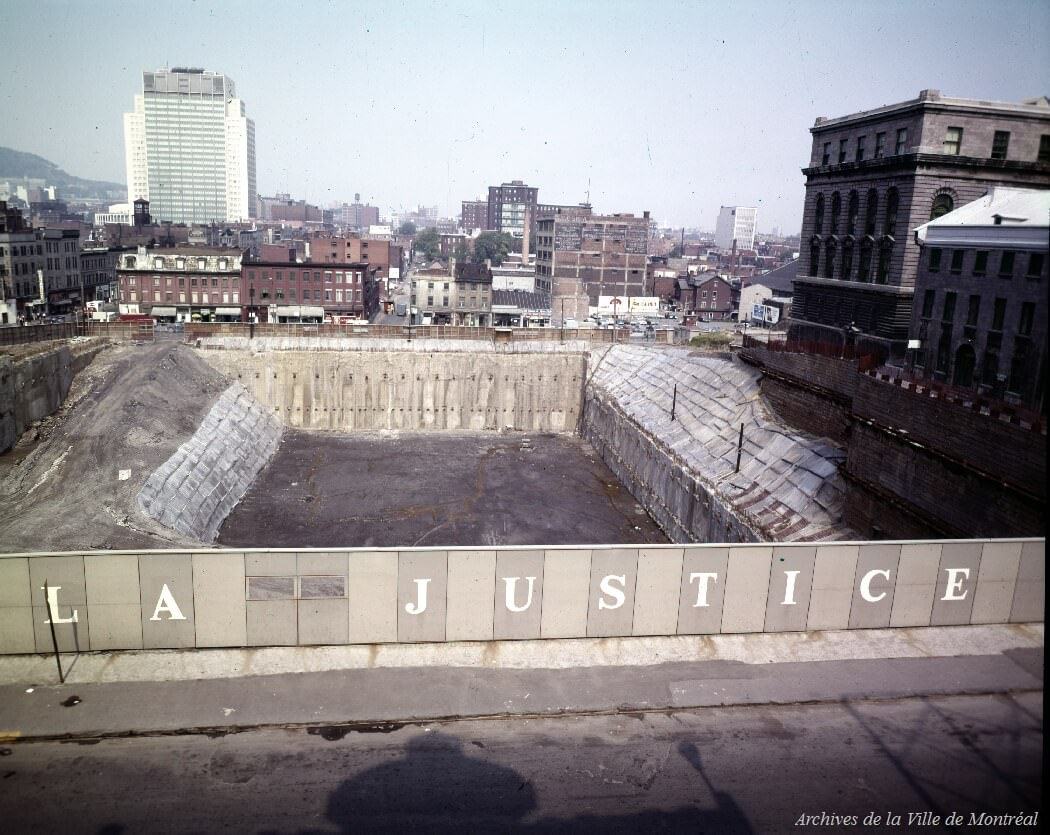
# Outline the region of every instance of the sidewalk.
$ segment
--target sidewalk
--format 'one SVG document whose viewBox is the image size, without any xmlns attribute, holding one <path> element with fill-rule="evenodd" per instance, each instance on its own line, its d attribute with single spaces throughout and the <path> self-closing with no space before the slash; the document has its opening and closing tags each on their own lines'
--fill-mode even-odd
<svg viewBox="0 0 1050 835">
<path fill-rule="evenodd" d="M 95 653 L 77 657 L 65 685 L 59 685 L 53 656 L 0 656 L 0 740 L 45 739 L 177 733 L 223 733 L 270 726 L 318 727 L 318 732 L 346 732 L 334 726 L 356 725 L 358 730 L 381 730 L 404 723 L 469 718 L 667 710 L 759 704 L 786 704 L 960 694 L 994 694 L 1042 690 L 1043 626 L 1039 624 L 836 632 L 460 644 Z"/>
</svg>

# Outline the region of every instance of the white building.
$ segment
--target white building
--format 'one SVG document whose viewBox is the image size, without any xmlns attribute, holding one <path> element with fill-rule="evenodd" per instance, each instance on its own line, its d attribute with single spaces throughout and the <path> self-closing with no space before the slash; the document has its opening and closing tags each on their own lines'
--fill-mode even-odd
<svg viewBox="0 0 1050 835">
<path fill-rule="evenodd" d="M 726 250 L 732 250 L 734 239 L 738 250 L 753 249 L 757 220 L 757 208 L 753 207 L 728 206 L 722 206 L 717 221 L 715 237 L 715 243 L 718 248 Z"/>
<path fill-rule="evenodd" d="M 244 103 L 236 97 L 234 81 L 227 76 L 198 69 L 176 68 L 143 73 L 143 94 L 134 96 L 134 112 L 124 114 L 128 203 L 140 198 L 149 200 L 152 217 L 161 222 L 191 223 L 236 222 L 256 216 L 256 174 L 254 122 L 246 117 Z"/>
</svg>

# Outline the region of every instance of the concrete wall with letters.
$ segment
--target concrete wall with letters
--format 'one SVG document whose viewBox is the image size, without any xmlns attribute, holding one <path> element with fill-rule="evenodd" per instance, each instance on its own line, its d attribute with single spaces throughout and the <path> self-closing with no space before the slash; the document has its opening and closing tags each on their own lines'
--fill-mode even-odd
<svg viewBox="0 0 1050 835">
<path fill-rule="evenodd" d="M 998 540 L 565 548 L 213 551 L 196 552 L 20 554 L 0 555 L 0 653 L 43 653 L 53 650 L 47 603 L 61 651 L 92 650 L 498 640 L 770 632 L 1044 621 L 1045 539 Z"/>
</svg>

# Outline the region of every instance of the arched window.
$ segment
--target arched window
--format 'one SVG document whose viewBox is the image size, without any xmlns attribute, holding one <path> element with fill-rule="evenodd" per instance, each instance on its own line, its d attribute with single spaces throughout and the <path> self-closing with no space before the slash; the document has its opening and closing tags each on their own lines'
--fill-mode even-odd
<svg viewBox="0 0 1050 835">
<path fill-rule="evenodd" d="M 856 191 L 850 192 L 847 215 L 846 234 L 852 236 L 856 236 L 856 229 L 859 212 L 859 197 Z"/>
<path fill-rule="evenodd" d="M 824 212 L 824 199 L 822 194 L 818 194 L 816 199 L 814 229 L 815 234 L 822 234 L 823 230 Z"/>
<path fill-rule="evenodd" d="M 841 199 L 838 192 L 834 192 L 832 196 L 831 209 L 830 234 L 835 235 L 839 235 L 839 222 L 841 211 Z"/>
<path fill-rule="evenodd" d="M 861 246 L 860 253 L 857 280 L 863 282 L 870 282 L 871 278 L 870 274 L 871 270 L 872 254 L 872 248 L 870 242 L 866 241 Z"/>
<path fill-rule="evenodd" d="M 899 196 L 896 188 L 892 188 L 888 191 L 886 213 L 883 228 L 883 236 L 895 237 Z"/>
<path fill-rule="evenodd" d="M 836 251 L 836 246 L 834 241 L 827 241 L 825 252 L 824 278 L 834 278 L 834 266 Z"/>
<path fill-rule="evenodd" d="M 843 247 L 842 264 L 842 272 L 841 276 L 842 280 L 848 281 L 852 280 L 853 266 L 854 248 L 852 240 L 847 239 Z"/>
<path fill-rule="evenodd" d="M 873 188 L 868 194 L 866 215 L 865 222 L 865 234 L 874 237 L 876 229 L 876 219 L 878 211 L 878 192 Z"/>
<path fill-rule="evenodd" d="M 954 207 L 954 201 L 950 194 L 942 193 L 935 197 L 932 204 L 930 216 L 930 220 L 938 218 L 952 211 Z"/>
<path fill-rule="evenodd" d="M 876 279 L 876 284 L 887 284 L 888 278 L 893 246 L 887 243 L 879 248 L 879 252 Z"/>
<path fill-rule="evenodd" d="M 820 248 L 819 243 L 815 242 L 811 243 L 810 256 L 810 275 L 815 276 L 819 276 L 819 262 Z"/>
</svg>

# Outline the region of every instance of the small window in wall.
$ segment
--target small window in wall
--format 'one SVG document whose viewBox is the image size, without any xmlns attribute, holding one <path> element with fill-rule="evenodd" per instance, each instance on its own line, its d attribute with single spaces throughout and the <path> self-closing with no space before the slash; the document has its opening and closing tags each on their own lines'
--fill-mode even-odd
<svg viewBox="0 0 1050 835">
<path fill-rule="evenodd" d="M 981 298 L 979 295 L 974 294 L 969 296 L 966 324 L 969 326 L 976 326 L 978 322 Z"/>
<path fill-rule="evenodd" d="M 1018 326 L 1018 334 L 1022 336 L 1029 336 L 1032 334 L 1035 308 L 1035 302 L 1024 302 L 1021 307 L 1020 316 Z"/>
<path fill-rule="evenodd" d="M 827 165 L 830 163 L 831 147 L 831 143 L 826 141 L 823 145 L 823 151 L 821 165 Z"/>
<path fill-rule="evenodd" d="M 948 127 L 945 136 L 943 144 L 943 153 L 947 155 L 959 155 L 961 152 L 961 144 L 963 136 L 963 127 Z"/>
<path fill-rule="evenodd" d="M 246 577 L 247 600 L 270 600 L 293 599 L 294 595 L 295 577 L 286 576 L 286 577 Z"/>
<path fill-rule="evenodd" d="M 1041 135 L 1037 157 L 1038 162 L 1050 163 L 1050 135 L 1043 134 L 1045 135 Z"/>
<path fill-rule="evenodd" d="M 822 234 L 823 230 L 824 212 L 824 198 L 822 194 L 818 194 L 816 198 L 815 209 L 815 213 L 814 230 L 815 234 Z"/>
<path fill-rule="evenodd" d="M 942 312 L 942 322 L 952 322 L 954 318 L 956 301 L 956 293 L 952 292 L 948 292 L 945 296 L 944 304 Z"/>
<path fill-rule="evenodd" d="M 936 295 L 936 290 L 929 289 L 924 292 L 922 311 L 922 318 L 929 319 L 932 317 Z"/>
<path fill-rule="evenodd" d="M 908 135 L 907 128 L 901 128 L 896 131 L 895 155 L 900 155 L 904 153 L 907 147 Z"/>
<path fill-rule="evenodd" d="M 839 145 L 838 162 L 843 164 L 846 160 L 847 154 L 847 146 L 848 140 L 844 138 L 840 140 Z"/>
<path fill-rule="evenodd" d="M 884 131 L 876 133 L 874 154 L 874 158 L 878 159 L 883 157 L 885 153 L 885 139 L 886 135 Z"/>
<path fill-rule="evenodd" d="M 987 269 L 988 251 L 977 251 L 975 254 L 975 260 L 973 272 L 974 275 L 984 275 Z"/>
<path fill-rule="evenodd" d="M 965 250 L 957 249 L 952 251 L 950 270 L 953 274 L 959 274 L 962 270 Z"/>
<path fill-rule="evenodd" d="M 991 159 L 1004 160 L 1007 158 L 1008 145 L 1009 146 L 1010 133 L 1006 131 L 995 131 L 992 144 Z"/>
<path fill-rule="evenodd" d="M 863 161 L 865 157 L 865 146 L 866 136 L 862 135 L 857 137 L 856 142 L 856 150 L 855 157 L 856 161 Z"/>
<path fill-rule="evenodd" d="M 1014 266 L 1015 252 L 1011 251 L 1003 251 L 1001 255 L 999 270 L 999 278 L 1008 278 L 1012 277 Z"/>
<path fill-rule="evenodd" d="M 1003 329 L 1006 314 L 1007 302 L 1006 298 L 996 298 L 994 302 L 993 317 L 991 330 L 1001 332 Z"/>
<path fill-rule="evenodd" d="M 1045 253 L 1033 253 L 1029 254 L 1029 259 L 1026 274 L 1026 278 L 1031 279 L 1038 279 L 1041 275 L 1045 261 Z"/>
</svg>

